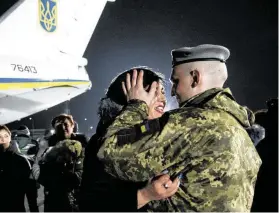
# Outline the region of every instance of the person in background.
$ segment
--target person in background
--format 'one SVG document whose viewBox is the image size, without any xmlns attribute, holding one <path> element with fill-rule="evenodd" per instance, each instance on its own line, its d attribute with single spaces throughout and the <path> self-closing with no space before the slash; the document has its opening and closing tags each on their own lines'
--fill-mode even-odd
<svg viewBox="0 0 279 213">
<path fill-rule="evenodd" d="M 49 146 L 53 146 L 54 145 L 58 142 L 65 139 L 69 139 L 79 141 L 82 145 L 85 148 L 88 142 L 88 141 L 85 135 L 81 134 L 77 134 L 74 130 L 77 131 L 77 123 L 74 121 L 72 116 L 67 114 L 61 114 L 57 116 L 51 121 L 52 128 L 53 127 L 55 131 L 55 133 L 49 138 L 48 142 Z"/>
<path fill-rule="evenodd" d="M 0 192 L 0 212 L 25 212 L 26 210 L 24 204 L 24 198 L 27 192 L 28 188 L 28 184 L 31 172 L 31 166 L 28 160 L 23 156 L 21 156 L 15 143 L 11 143 L 11 133 L 9 129 L 4 125 L 0 125 L 0 185 L 1 183 Z"/>
<path fill-rule="evenodd" d="M 30 136 L 30 132 L 27 126 L 23 125 L 16 130 L 16 133 L 12 141 L 16 142 L 18 146 L 19 152 L 26 157 L 30 164 L 33 166 L 39 149 L 39 143 Z M 38 194 L 38 190 L 40 186 L 35 179 L 32 174 L 31 174 L 28 182 L 26 195 L 29 207 L 29 211 L 34 212 L 39 212 L 39 210 L 37 202 Z"/>
<path fill-rule="evenodd" d="M 258 178 L 256 184 L 255 190 L 255 194 L 251 211 L 254 212 L 278 212 L 278 98 L 272 98 L 267 101 L 266 104 L 267 109 L 263 109 L 255 112 L 255 122 L 265 128 L 265 138 L 257 144 L 256 148 L 263 162 L 259 172 Z"/>
<path fill-rule="evenodd" d="M 55 131 L 56 132 L 47 139 L 47 148 L 44 152 L 43 156 L 38 160 L 38 164 L 33 171 L 33 174 L 40 184 L 44 186 L 44 192 L 45 198 L 44 207 L 44 211 L 55 211 L 59 212 L 64 211 L 78 211 L 77 198 L 79 191 L 83 167 L 84 149 L 87 144 L 87 138 L 83 135 L 74 133 L 74 121 L 72 116 L 67 114 L 60 114 L 53 119 L 51 123 Z M 68 148 L 61 148 L 61 141 L 73 141 L 68 143 L 66 143 Z M 76 151 L 72 150 L 80 146 L 81 144 L 81 152 L 77 155 Z M 55 157 L 48 158 L 49 155 Z"/>
<path fill-rule="evenodd" d="M 30 131 L 28 127 L 24 125 L 21 125 L 15 132 L 15 134 L 13 138 L 11 139 L 16 141 L 18 145 L 18 147 L 21 153 L 34 160 L 39 148 L 39 145 L 37 141 L 33 139 L 30 135 Z"/>
<path fill-rule="evenodd" d="M 80 184 L 80 177 L 76 174 L 82 172 L 80 167 L 76 166 L 79 164 L 82 151 L 82 146 L 80 142 L 68 139 L 59 142 L 54 146 L 50 147 L 44 154 L 40 162 L 39 161 L 40 168 L 40 172 L 39 181 L 44 187 L 45 191 L 44 212 L 74 212 L 78 211 L 77 198 L 77 194 L 79 190 Z"/>
</svg>

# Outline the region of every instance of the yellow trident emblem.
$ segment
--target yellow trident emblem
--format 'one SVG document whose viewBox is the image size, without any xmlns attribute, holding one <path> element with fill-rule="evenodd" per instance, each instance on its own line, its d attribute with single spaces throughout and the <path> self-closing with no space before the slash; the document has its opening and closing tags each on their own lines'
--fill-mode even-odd
<svg viewBox="0 0 279 213">
<path fill-rule="evenodd" d="M 39 18 L 40 24 L 45 30 L 49 32 L 53 32 L 56 30 L 57 24 L 57 0 L 39 0 Z"/>
</svg>

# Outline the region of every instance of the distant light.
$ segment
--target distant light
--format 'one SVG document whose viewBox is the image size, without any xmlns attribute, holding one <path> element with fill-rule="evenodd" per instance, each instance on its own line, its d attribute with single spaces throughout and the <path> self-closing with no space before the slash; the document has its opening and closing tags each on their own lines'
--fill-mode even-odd
<svg viewBox="0 0 279 213">
<path fill-rule="evenodd" d="M 55 132 L 54 128 L 53 130 L 52 128 L 50 131 L 51 134 L 54 134 Z"/>
<path fill-rule="evenodd" d="M 30 120 L 32 120 L 31 116 L 29 119 Z"/>
<path fill-rule="evenodd" d="M 90 126 L 90 129 L 93 129 L 93 126 Z"/>
<path fill-rule="evenodd" d="M 83 119 L 86 121 L 87 119 L 88 118 Z"/>
</svg>

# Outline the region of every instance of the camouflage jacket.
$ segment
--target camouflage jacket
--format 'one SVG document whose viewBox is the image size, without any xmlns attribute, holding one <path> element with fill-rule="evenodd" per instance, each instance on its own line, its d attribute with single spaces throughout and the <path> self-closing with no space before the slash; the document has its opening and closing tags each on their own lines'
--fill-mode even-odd
<svg viewBox="0 0 279 213">
<path fill-rule="evenodd" d="M 144 102 L 137 100 L 132 100 L 108 129 L 104 138 L 104 142 L 98 153 L 98 158 L 104 162 L 107 172 L 123 180 L 138 181 L 145 181 L 167 169 L 172 177 L 182 173 L 181 185 L 175 195 L 164 201 L 153 201 L 148 204 L 148 211 L 201 211 L 205 212 L 218 211 L 234 211 L 243 212 L 250 211 L 253 199 L 255 183 L 261 160 L 254 146 L 245 129 L 252 125 L 254 121 L 254 115 L 245 107 L 240 106 L 234 99 L 229 89 L 211 89 L 190 99 L 177 109 L 165 113 L 161 118 L 150 121 L 146 120 L 148 109 Z"/>
</svg>

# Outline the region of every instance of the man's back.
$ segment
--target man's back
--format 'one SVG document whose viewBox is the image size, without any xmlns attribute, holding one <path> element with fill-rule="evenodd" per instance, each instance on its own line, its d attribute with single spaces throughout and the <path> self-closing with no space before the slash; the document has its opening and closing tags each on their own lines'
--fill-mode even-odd
<svg viewBox="0 0 279 213">
<path fill-rule="evenodd" d="M 179 162 L 171 166 L 176 173 L 180 173 L 181 170 L 186 171 L 183 176 L 181 189 L 172 197 L 168 200 L 175 208 L 172 210 L 186 210 L 188 209 L 196 211 L 248 211 L 251 207 L 254 191 L 254 187 L 259 166 L 259 158 L 249 137 L 243 126 L 243 122 L 247 122 L 238 117 L 239 113 L 228 108 L 223 110 L 220 105 L 216 108 L 207 102 L 208 106 L 194 107 L 186 107 L 179 110 L 180 111 L 172 116 L 181 116 L 182 120 L 180 129 L 182 137 L 181 143 L 175 142 L 174 147 L 178 143 L 176 148 L 167 155 L 163 155 L 165 159 L 170 158 L 169 162 Z M 185 208 L 184 198 L 189 202 L 189 206 Z M 188 133 L 183 135 L 183 130 Z M 185 145 L 182 149 L 178 146 Z M 227 197 L 222 200 L 222 196 Z M 181 153 L 177 154 L 178 149 Z M 182 209 L 178 208 L 184 205 Z M 173 153 L 177 153 L 176 157 Z"/>
<path fill-rule="evenodd" d="M 249 113 L 245 108 L 240 106 L 234 101 L 230 92 L 228 89 L 212 89 L 186 102 L 181 108 L 165 114 L 160 121 L 161 131 L 154 132 L 151 138 L 148 134 L 136 142 L 122 146 L 118 136 L 118 146 L 122 147 L 117 150 L 111 144 L 104 148 L 104 153 L 113 165 L 110 172 L 125 180 L 141 181 L 161 172 L 165 169 L 168 169 L 171 176 L 175 176 L 182 173 L 181 186 L 177 193 L 165 202 L 157 201 L 149 203 L 149 210 L 156 211 L 249 211 L 251 207 L 254 191 L 254 186 L 261 161 L 245 129 L 253 123 L 249 119 Z M 142 108 L 141 103 L 133 105 L 133 109 Z M 117 131 L 118 120 L 114 125 L 113 131 Z M 135 147 L 134 152 L 126 152 L 126 150 L 131 150 Z M 126 112 L 127 117 L 130 112 Z M 137 144 L 141 144 L 137 148 Z"/>
</svg>

